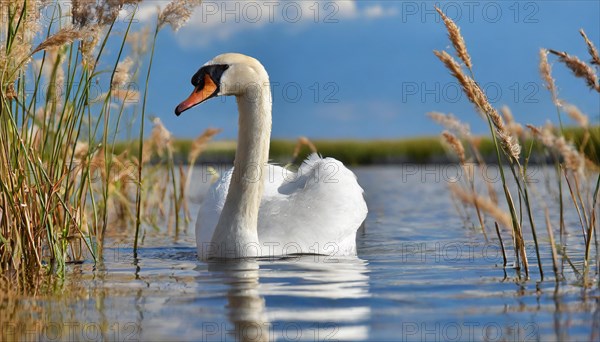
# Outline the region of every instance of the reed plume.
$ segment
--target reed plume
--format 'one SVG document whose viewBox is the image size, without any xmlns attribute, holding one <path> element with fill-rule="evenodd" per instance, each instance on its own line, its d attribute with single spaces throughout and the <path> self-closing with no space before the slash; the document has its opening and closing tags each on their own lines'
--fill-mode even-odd
<svg viewBox="0 0 600 342">
<path fill-rule="evenodd" d="M 71 43 L 76 40 L 80 39 L 88 34 L 88 30 L 84 30 L 78 29 L 74 27 L 65 27 L 56 33 L 50 36 L 38 45 L 30 54 L 34 54 L 40 51 L 55 47 L 59 47 Z"/>
<path fill-rule="evenodd" d="M 14 88 L 14 83 L 20 76 L 31 60 L 31 46 L 40 29 L 40 17 L 41 9 L 46 5 L 40 1 L 0 1 L 0 18 L 1 22 L 0 29 L 0 65 L 2 69 L 2 73 L 0 81 L 0 91 L 7 95 L 7 98 L 11 99 L 16 98 L 17 94 Z"/>
<path fill-rule="evenodd" d="M 295 159 L 298 157 L 301 151 L 303 146 L 307 146 L 310 150 L 312 154 L 317 152 L 317 148 L 316 147 L 307 137 L 302 136 L 300 137 L 299 137 L 296 145 L 292 154 L 292 158 Z"/>
<path fill-rule="evenodd" d="M 125 59 L 119 62 L 115 70 L 113 77 L 111 87 L 120 87 L 128 83 L 130 79 L 130 70 L 134 63 L 133 59 L 126 57 Z"/>
<path fill-rule="evenodd" d="M 484 173 L 486 168 L 485 163 L 478 149 L 481 141 L 481 138 L 472 135 L 468 124 L 462 122 L 452 114 L 445 114 L 437 112 L 430 112 L 426 114 L 433 120 L 448 130 L 457 134 L 468 142 L 468 146 L 470 147 L 470 151 L 473 155 L 482 173 Z M 485 182 L 490 197 L 494 203 L 497 203 L 497 195 L 490 182 Z M 471 183 L 471 187 L 474 192 L 474 181 L 471 168 L 464 167 Z"/>
<path fill-rule="evenodd" d="M 442 126 L 449 130 L 458 134 L 463 137 L 470 136 L 470 129 L 469 124 L 463 123 L 459 120 L 452 114 L 445 114 L 438 112 L 430 112 L 426 114 L 433 120 Z"/>
<path fill-rule="evenodd" d="M 188 170 L 185 183 L 184 190 L 187 194 L 187 189 L 189 189 L 191 179 L 194 166 L 197 159 L 205 150 L 208 144 L 213 137 L 218 134 L 222 131 L 221 129 L 211 128 L 207 128 L 201 135 L 196 138 L 192 144 L 190 151 L 188 155 Z"/>
<path fill-rule="evenodd" d="M 201 0 L 174 0 L 167 5 L 164 9 L 159 12 L 158 19 L 158 25 L 159 29 L 165 25 L 170 25 L 172 29 L 176 32 L 192 17 L 193 11 L 196 6 L 200 5 Z"/>
<path fill-rule="evenodd" d="M 488 113 L 488 104 L 479 87 L 472 78 L 464 74 L 460 66 L 453 57 L 449 55 L 446 51 L 442 51 L 434 50 L 434 54 L 439 58 L 450 71 L 453 76 L 458 80 L 464 92 L 472 103 L 475 104 L 477 111 L 482 114 Z"/>
<path fill-rule="evenodd" d="M 548 125 L 541 129 L 531 125 L 526 126 L 531 130 L 533 134 L 542 144 L 548 148 L 556 150 L 562 157 L 565 163 L 566 168 L 578 174 L 582 174 L 585 166 L 585 160 L 583 157 L 572 144 L 567 142 L 564 136 L 556 137 L 552 131 L 552 127 Z"/>
<path fill-rule="evenodd" d="M 489 118 L 495 127 L 501 145 L 504 151 L 510 156 L 518 161 L 521 150 L 519 143 L 514 138 L 506 128 L 502 119 L 496 110 L 492 107 L 487 98 L 477 83 L 470 77 L 464 74 L 458 63 L 447 52 L 434 50 L 434 53 L 446 66 L 452 74 L 459 82 L 468 99 L 475 105 L 477 111 L 482 115 Z"/>
<path fill-rule="evenodd" d="M 74 6 L 73 15 L 73 22 L 80 27 L 82 27 L 90 23 L 97 23 L 104 26 L 113 22 L 117 19 L 121 10 L 128 5 L 135 5 L 141 2 L 143 0 L 79 0 L 77 6 Z"/>
<path fill-rule="evenodd" d="M 587 64 L 579 59 L 578 57 L 569 55 L 565 52 L 561 52 L 554 50 L 550 49 L 549 52 L 558 56 L 560 61 L 564 63 L 573 73 L 576 77 L 584 79 L 589 88 L 600 92 L 600 86 L 596 75 L 593 69 Z"/>
<path fill-rule="evenodd" d="M 436 10 L 442 18 L 447 29 L 448 34 L 449 38 L 453 45 L 455 49 L 457 56 L 464 62 L 466 67 L 470 70 L 472 70 L 472 64 L 470 56 L 467 51 L 466 45 L 464 39 L 461 34 L 458 26 L 454 22 L 454 21 L 447 17 L 439 7 L 435 7 Z"/>
<path fill-rule="evenodd" d="M 440 51 L 434 50 L 434 54 L 439 58 L 450 71 L 453 76 L 458 80 L 463 90 L 470 102 L 474 104 L 479 114 L 486 115 L 493 110 L 482 90 L 472 78 L 464 74 L 460 65 L 456 62 L 454 58 L 445 51 Z"/>
<path fill-rule="evenodd" d="M 135 32 L 131 32 L 127 37 L 126 42 L 130 45 L 132 52 L 132 56 L 142 56 L 148 51 L 149 43 L 150 27 L 146 25 L 143 29 Z"/>
<path fill-rule="evenodd" d="M 126 88 L 128 89 L 115 88 L 117 89 L 112 89 L 110 94 L 115 98 L 119 99 L 123 101 L 125 105 L 136 103 L 138 103 L 140 99 L 140 94 L 137 90 Z M 105 94 L 105 96 L 107 95 L 109 94 Z"/>
<path fill-rule="evenodd" d="M 593 64 L 600 67 L 600 56 L 598 52 L 598 51 L 594 45 L 589 39 L 585 33 L 583 29 L 580 29 L 580 33 L 584 40 L 588 48 L 588 53 L 590 54 L 591 58 L 591 64 Z"/>
<path fill-rule="evenodd" d="M 577 106 L 571 104 L 567 104 L 563 106 L 563 107 L 565 111 L 571 119 L 575 121 L 580 126 L 583 128 L 588 128 L 589 124 L 589 120 L 588 116 L 581 112 Z"/>
<path fill-rule="evenodd" d="M 96 57 L 94 51 L 99 42 L 101 33 L 102 33 L 103 29 L 100 25 L 93 25 L 87 26 L 87 33 L 81 40 L 80 44 L 80 48 L 82 56 L 82 64 L 84 68 L 93 69 L 95 68 Z"/>
<path fill-rule="evenodd" d="M 559 138 L 555 139 L 554 143 L 554 147 L 558 150 L 564 159 L 566 168 L 571 170 L 576 173 L 583 174 L 584 169 L 585 161 L 584 159 L 573 145 L 565 140 L 564 136 L 560 136 Z"/>
<path fill-rule="evenodd" d="M 476 206 L 493 218 L 496 221 L 503 226 L 511 231 L 513 228 L 511 216 L 499 207 L 492 201 L 473 192 L 468 192 L 456 184 L 450 182 L 449 186 L 452 193 L 460 200 L 464 203 Z"/>
<path fill-rule="evenodd" d="M 72 21 L 73 25 L 80 28 L 85 26 L 89 23 L 95 21 L 94 8 L 96 4 L 97 0 L 71 0 L 71 13 Z"/>
<path fill-rule="evenodd" d="M 193 141 L 188 157 L 188 162 L 190 166 L 194 164 L 197 158 L 203 153 L 206 148 L 209 141 L 216 135 L 220 133 L 223 129 L 208 128 L 200 135 Z"/>
<path fill-rule="evenodd" d="M 451 147 L 458 157 L 461 164 L 464 165 L 466 162 L 465 152 L 464 147 L 461 141 L 453 134 L 448 131 L 443 131 L 442 135 L 447 144 Z"/>
<path fill-rule="evenodd" d="M 507 129 L 507 131 L 511 133 L 514 137 L 522 137 L 524 132 L 521 124 L 515 121 L 512 112 L 508 106 L 503 106 L 500 108 L 500 112 L 505 122 Z"/>
<path fill-rule="evenodd" d="M 542 135 L 542 130 L 539 128 L 531 124 L 526 124 L 526 126 L 532 133 L 535 137 L 535 135 L 540 136 Z"/>
<path fill-rule="evenodd" d="M 153 126 L 150 136 L 145 143 L 144 146 L 143 158 L 142 163 L 146 163 L 149 162 L 152 156 L 152 152 L 156 152 L 156 154 L 160 157 L 164 156 L 164 152 L 167 151 L 167 152 L 172 151 L 172 144 L 171 133 L 163 124 L 160 118 L 156 117 L 152 120 Z"/>
<path fill-rule="evenodd" d="M 552 70 L 547 58 L 549 51 L 542 48 L 539 52 L 540 63 L 539 64 L 539 71 L 541 76 L 545 83 L 545 87 L 550 91 L 552 98 L 553 103 L 558 107 L 561 106 L 559 102 L 556 88 L 555 81 L 552 76 Z"/>
</svg>

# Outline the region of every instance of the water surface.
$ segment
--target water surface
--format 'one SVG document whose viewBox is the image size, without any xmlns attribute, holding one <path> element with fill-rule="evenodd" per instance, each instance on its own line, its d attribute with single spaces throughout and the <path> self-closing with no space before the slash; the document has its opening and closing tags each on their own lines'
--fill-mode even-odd
<svg viewBox="0 0 600 342">
<path fill-rule="evenodd" d="M 298 341 L 365 340 L 489 340 L 493 341 L 574 340 L 598 341 L 600 337 L 599 290 L 585 290 L 565 265 L 566 279 L 556 282 L 552 273 L 550 254 L 545 252 L 542 260 L 547 278 L 540 283 L 532 246 L 528 246 L 532 271 L 530 280 L 526 280 L 510 267 L 505 268 L 491 222 L 487 222 L 489 242 L 485 241 L 479 228 L 467 227 L 457 214 L 446 185 L 447 180 L 422 166 L 417 173 L 401 167 L 370 167 L 355 169 L 370 209 L 364 228 L 357 237 L 358 257 L 305 256 L 224 262 L 202 262 L 197 260 L 192 227 L 175 239 L 148 228 L 137 260 L 133 259 L 130 243 L 119 240 L 109 241 L 104 264 L 96 265 L 90 262 L 70 266 L 65 295 L 19 298 L 13 305 L 13 321 L 3 323 L 4 327 L 16 330 L 15 336 L 23 336 L 19 323 L 30 330 L 32 339 L 111 340 L 199 340 L 203 341 L 266 340 Z M 574 232 L 567 237 L 573 247 L 571 257 L 575 263 L 582 255 Z M 543 184 L 538 184 L 539 196 L 545 196 Z M 577 216 L 568 218 L 569 225 L 577 223 Z"/>
</svg>

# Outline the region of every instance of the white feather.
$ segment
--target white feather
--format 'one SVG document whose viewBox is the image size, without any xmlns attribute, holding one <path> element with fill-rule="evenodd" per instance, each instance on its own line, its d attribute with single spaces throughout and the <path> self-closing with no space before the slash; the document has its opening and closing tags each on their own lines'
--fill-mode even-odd
<svg viewBox="0 0 600 342">
<path fill-rule="evenodd" d="M 355 175 L 340 162 L 332 158 L 321 158 L 316 154 L 311 154 L 296 173 L 275 165 L 268 164 L 268 173 L 264 178 L 265 185 L 258 216 L 258 236 L 261 246 L 261 256 L 286 255 L 300 253 L 311 253 L 333 255 L 354 255 L 356 251 L 355 238 L 356 232 L 366 217 L 367 207 L 363 197 L 363 191 L 357 182 Z M 199 247 L 209 245 L 227 196 L 233 168 L 222 175 L 220 179 L 212 185 L 207 196 L 201 206 L 196 225 L 197 243 Z"/>
</svg>

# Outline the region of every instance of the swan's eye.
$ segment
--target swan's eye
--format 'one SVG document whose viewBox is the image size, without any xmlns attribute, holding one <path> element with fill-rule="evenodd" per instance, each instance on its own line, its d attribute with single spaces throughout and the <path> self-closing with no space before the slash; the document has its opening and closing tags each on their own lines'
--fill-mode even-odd
<svg viewBox="0 0 600 342">
<path fill-rule="evenodd" d="M 229 67 L 229 65 L 225 64 L 220 64 L 218 65 L 211 65 L 206 67 L 206 72 L 216 84 L 220 84 L 221 78 L 223 74 Z"/>
<path fill-rule="evenodd" d="M 216 64 L 214 65 L 210 65 L 201 67 L 193 76 L 191 80 L 192 85 L 195 87 L 203 88 L 204 84 L 204 76 L 207 75 L 213 80 L 216 85 L 220 84 L 220 80 L 225 70 L 229 69 L 229 65 L 225 64 Z"/>
<path fill-rule="evenodd" d="M 205 67 L 204 67 L 194 74 L 191 80 L 191 84 L 195 87 L 199 86 L 199 84 L 201 89 L 203 87 L 204 77 L 204 76 L 206 73 Z"/>
</svg>

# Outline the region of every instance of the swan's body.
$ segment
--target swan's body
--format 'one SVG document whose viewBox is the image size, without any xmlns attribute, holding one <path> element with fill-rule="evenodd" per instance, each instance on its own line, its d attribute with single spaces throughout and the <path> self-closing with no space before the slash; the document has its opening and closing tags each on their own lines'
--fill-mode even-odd
<svg viewBox="0 0 600 342">
<path fill-rule="evenodd" d="M 189 98 L 177 107 L 176 115 L 212 97 L 220 95 L 235 95 L 238 103 L 239 117 L 238 144 L 233 168 L 222 176 L 211 188 L 201 207 L 196 225 L 196 237 L 199 257 L 203 259 L 214 257 L 227 258 L 274 256 L 303 253 L 310 253 L 334 255 L 351 255 L 356 253 L 355 240 L 356 232 L 366 217 L 367 207 L 355 175 L 340 162 L 331 158 L 322 159 L 316 155 L 310 156 L 296 173 L 277 166 L 267 164 L 271 125 L 271 97 L 269 79 L 264 67 L 255 59 L 239 54 L 222 54 L 204 65 L 192 78 L 192 83 L 196 88 Z"/>
<path fill-rule="evenodd" d="M 348 255 L 355 254 L 355 239 L 356 231 L 363 221 L 366 211 L 362 191 L 353 173 L 336 160 L 331 158 L 322 159 L 313 153 L 296 173 L 275 165 L 268 165 L 266 169 L 265 185 L 258 216 L 258 235 L 262 251 L 261 256 L 286 255 L 297 253 L 307 253 Z M 199 213 L 196 228 L 196 237 L 199 250 L 205 253 L 210 245 L 215 228 L 225 202 L 232 174 L 231 169 L 212 185 Z"/>
</svg>

